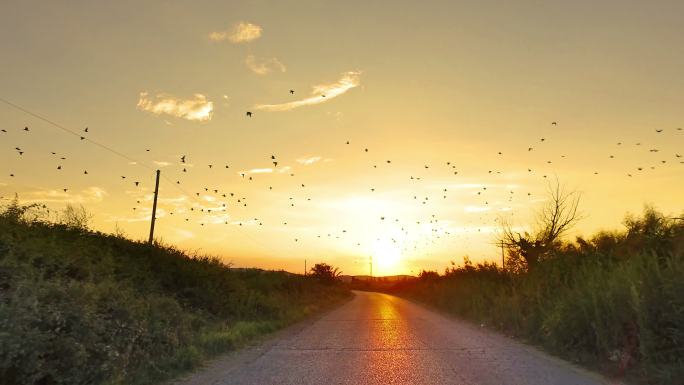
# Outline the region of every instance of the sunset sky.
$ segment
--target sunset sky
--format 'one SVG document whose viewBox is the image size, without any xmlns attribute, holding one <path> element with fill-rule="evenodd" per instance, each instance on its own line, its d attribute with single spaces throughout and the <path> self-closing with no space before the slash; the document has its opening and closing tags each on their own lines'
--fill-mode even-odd
<svg viewBox="0 0 684 385">
<path fill-rule="evenodd" d="M 93 228 L 109 233 L 119 228 L 134 239 L 147 239 L 155 169 L 162 170 L 156 238 L 168 244 L 218 257 L 237 266 L 303 271 L 304 260 L 334 264 L 347 274 L 367 274 L 370 255 L 374 255 L 375 274 L 418 273 L 422 268 L 442 270 L 452 260 L 501 261 L 495 244 L 498 217 L 507 217 L 523 229 L 544 199 L 549 179 L 582 193 L 581 210 L 585 216 L 572 235 L 619 228 L 626 213 L 639 213 L 649 203 L 666 213 L 681 213 L 684 205 L 684 94 L 684 2 L 680 1 L 305 1 L 7 1 L 0 4 L 0 113 L 0 191 L 4 204 L 17 193 L 24 202 L 43 202 L 55 210 L 69 203 L 83 204 L 94 216 Z M 61 126 L 71 133 L 25 112 L 20 107 Z"/>
</svg>

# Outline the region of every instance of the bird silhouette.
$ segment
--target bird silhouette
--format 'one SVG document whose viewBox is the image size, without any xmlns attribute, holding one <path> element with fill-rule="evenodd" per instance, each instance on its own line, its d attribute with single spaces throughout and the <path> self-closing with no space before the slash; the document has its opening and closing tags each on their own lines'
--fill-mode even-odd
<svg viewBox="0 0 684 385">
<path fill-rule="evenodd" d="M 246 114 L 246 116 L 251 118 L 253 114 L 252 113 L 251 111 L 247 111 Z"/>
<path fill-rule="evenodd" d="M 84 132 L 88 133 L 89 132 L 89 128 L 87 126 L 84 130 Z"/>
<path fill-rule="evenodd" d="M 289 90 L 290 94 L 294 94 L 295 92 L 295 91 L 291 89 Z"/>
<path fill-rule="evenodd" d="M 30 128 L 26 126 L 23 130 L 27 132 L 31 130 L 28 129 Z"/>
</svg>

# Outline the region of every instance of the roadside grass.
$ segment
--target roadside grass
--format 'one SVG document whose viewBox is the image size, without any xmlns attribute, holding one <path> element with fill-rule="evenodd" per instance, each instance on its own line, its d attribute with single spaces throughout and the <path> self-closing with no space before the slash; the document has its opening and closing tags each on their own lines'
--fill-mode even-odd
<svg viewBox="0 0 684 385">
<path fill-rule="evenodd" d="M 117 236 L 99 233 L 71 224 L 45 222 L 29 215 L 27 210 L 12 211 L 10 207 L 0 215 L 0 384 L 147 384 L 158 383 L 194 368 L 212 356 L 235 349 L 258 337 L 276 330 L 351 296 L 349 291 L 339 285 L 324 284 L 312 278 L 275 271 L 233 269 L 214 258 L 189 255 L 171 246 L 145 244 Z"/>
<path fill-rule="evenodd" d="M 539 345 L 571 361 L 600 370 L 612 377 L 627 378 L 637 383 L 658 384 L 684 384 L 684 222 L 647 210 L 642 218 L 626 220 L 627 230 L 620 232 L 600 233 L 588 240 L 580 238 L 574 242 L 561 244 L 533 270 L 504 270 L 491 263 L 473 264 L 468 261 L 461 267 L 451 266 L 443 274 L 425 271 L 417 281 L 398 283 L 390 292 L 418 300 L 459 316 L 478 322 Z"/>
</svg>

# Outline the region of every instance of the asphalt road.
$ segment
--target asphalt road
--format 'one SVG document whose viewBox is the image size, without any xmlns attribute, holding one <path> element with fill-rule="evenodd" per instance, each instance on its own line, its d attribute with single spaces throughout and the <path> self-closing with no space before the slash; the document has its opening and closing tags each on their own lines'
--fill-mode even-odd
<svg viewBox="0 0 684 385">
<path fill-rule="evenodd" d="M 357 292 L 354 299 L 318 318 L 290 328 L 258 346 L 213 361 L 207 367 L 176 383 L 185 385 L 244 384 L 262 385 L 273 384 L 406 384 L 513 385 L 517 384 L 536 385 L 589 385 L 610 383 L 600 377 L 577 368 L 530 347 L 466 322 L 445 316 L 409 301 L 385 294 Z"/>
</svg>

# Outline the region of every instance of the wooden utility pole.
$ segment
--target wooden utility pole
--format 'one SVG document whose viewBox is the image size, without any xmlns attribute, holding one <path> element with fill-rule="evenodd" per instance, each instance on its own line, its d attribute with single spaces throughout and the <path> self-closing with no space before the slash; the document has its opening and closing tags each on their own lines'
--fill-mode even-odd
<svg viewBox="0 0 684 385">
<path fill-rule="evenodd" d="M 307 261 L 305 258 L 304 265 L 304 276 L 308 275 L 307 274 Z"/>
<path fill-rule="evenodd" d="M 152 214 L 151 219 L 151 223 L 149 239 L 149 243 L 152 244 L 154 240 L 154 232 L 156 217 L 156 213 L 157 203 L 159 184 L 160 174 L 160 170 L 156 170 L 156 181 L 154 195 Z"/>
<path fill-rule="evenodd" d="M 502 265 L 502 269 L 505 269 L 505 258 L 504 247 L 504 243 L 502 239 L 501 243 L 501 247 Z"/>
</svg>

